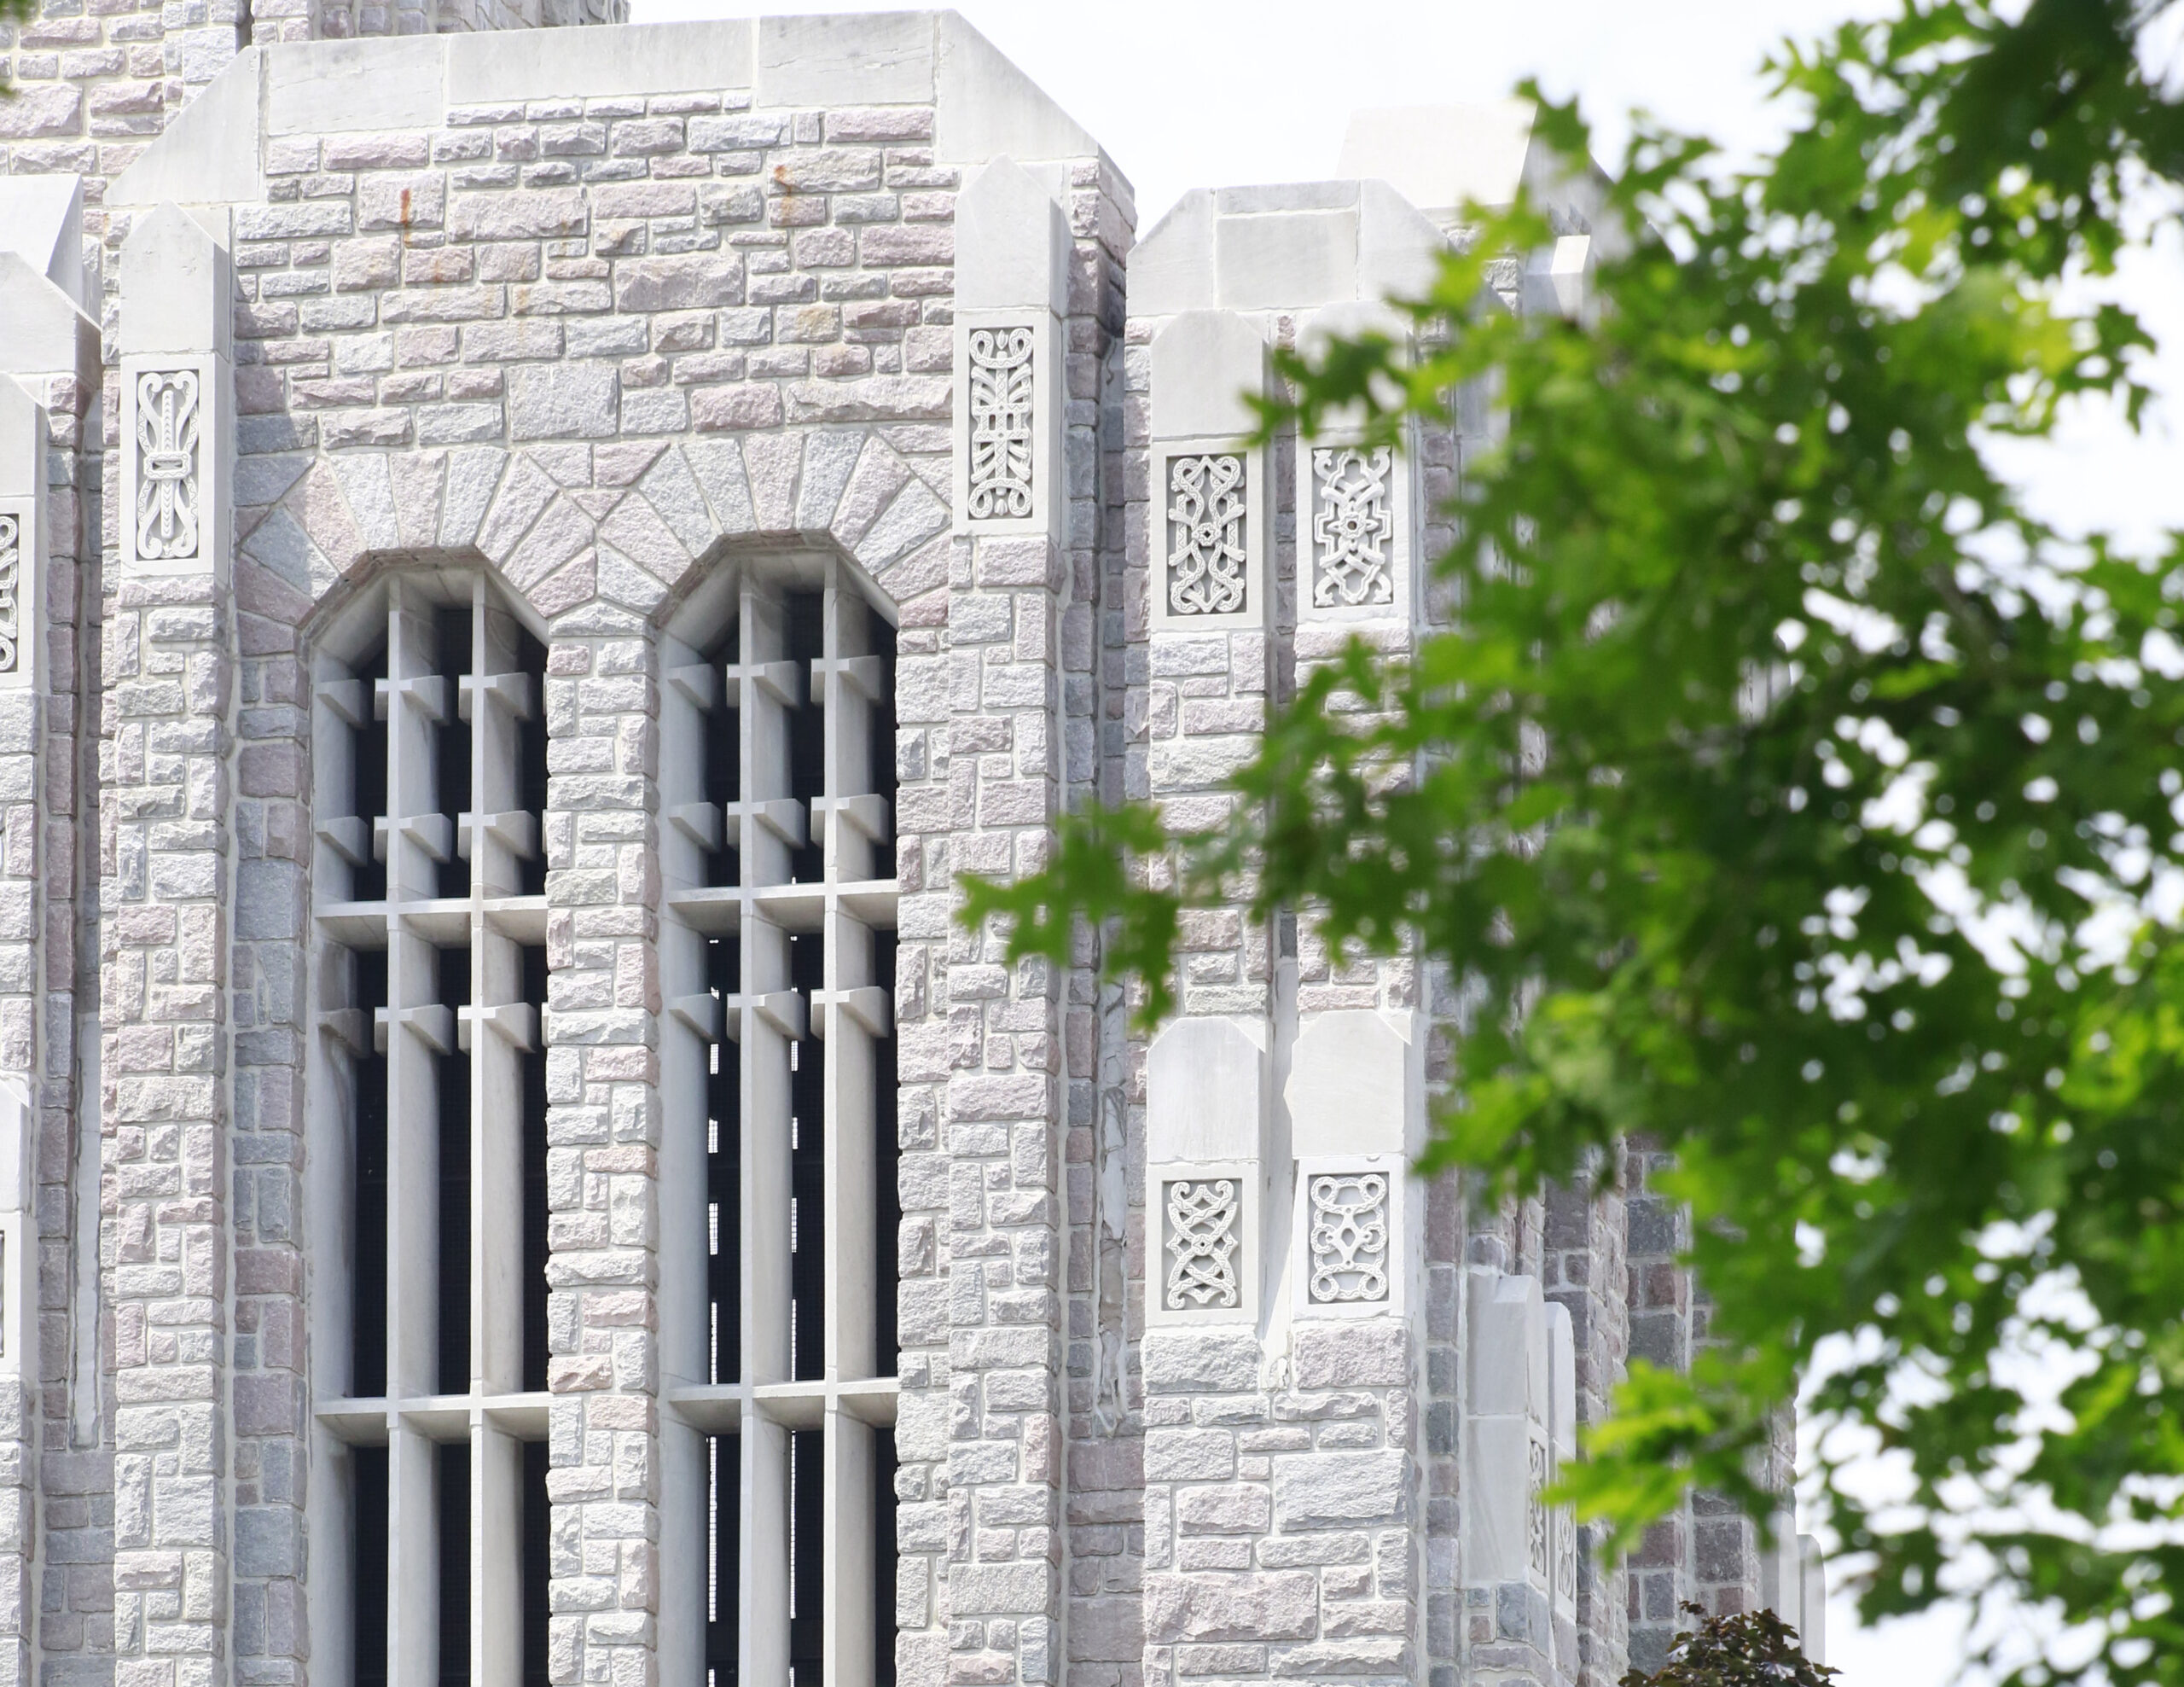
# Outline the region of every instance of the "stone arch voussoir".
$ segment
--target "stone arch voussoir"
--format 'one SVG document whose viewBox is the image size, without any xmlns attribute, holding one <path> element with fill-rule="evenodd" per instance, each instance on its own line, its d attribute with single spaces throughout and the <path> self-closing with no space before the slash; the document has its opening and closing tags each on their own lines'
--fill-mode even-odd
<svg viewBox="0 0 2184 1687">
<path fill-rule="evenodd" d="M 876 428 L 810 428 L 770 433 L 621 441 L 594 446 L 459 447 L 421 451 L 298 453 L 253 459 L 238 487 L 238 608 L 261 648 L 282 649 L 328 598 L 347 596 L 382 560 L 476 556 L 546 625 L 584 607 L 611 608 L 651 621 L 687 591 L 700 563 L 725 548 L 758 541 L 828 544 L 859 566 L 909 625 L 944 619 L 950 548 L 944 456 L 916 457 L 898 450 Z"/>
</svg>

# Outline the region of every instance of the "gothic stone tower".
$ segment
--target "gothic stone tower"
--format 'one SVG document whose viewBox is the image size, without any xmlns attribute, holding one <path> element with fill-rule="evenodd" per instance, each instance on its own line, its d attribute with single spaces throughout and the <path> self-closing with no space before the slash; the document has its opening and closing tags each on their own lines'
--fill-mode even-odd
<svg viewBox="0 0 2184 1687">
<path fill-rule="evenodd" d="M 0 108 L 0 1680 L 72 1687 L 677 1687 L 1603 1683 L 1663 1650 L 1682 1597 L 1807 1613 L 1808 1567 L 1701 1504 L 1610 1574 L 1539 1494 L 1634 1351 L 1675 1361 L 1704 1333 L 1641 1153 L 1614 1195 L 1485 1213 L 1409 1173 L 1452 1019 L 1445 984 L 1413 961 L 1345 963 L 1298 927 L 1216 910 L 1188 927 L 1181 1015 L 1145 1041 L 1088 946 L 1067 969 L 1016 966 L 953 923 L 955 875 L 1035 867 L 1068 806 L 1127 793 L 1211 823 L 1270 704 L 1352 633 L 1401 651 L 1436 620 L 1426 567 L 1490 414 L 1461 402 L 1393 454 L 1342 439 L 1243 443 L 1272 346 L 1372 321 L 1461 233 L 1454 207 L 1536 180 L 1565 230 L 1549 253 L 1507 265 L 1502 308 L 1582 308 L 1591 188 L 1547 169 L 1521 107 L 1362 120 L 1338 181 L 1191 194 L 1140 242 L 1130 188 L 1092 139 L 952 13 L 636 26 L 528 4 L 47 5 L 0 46 L 20 95 Z"/>
</svg>

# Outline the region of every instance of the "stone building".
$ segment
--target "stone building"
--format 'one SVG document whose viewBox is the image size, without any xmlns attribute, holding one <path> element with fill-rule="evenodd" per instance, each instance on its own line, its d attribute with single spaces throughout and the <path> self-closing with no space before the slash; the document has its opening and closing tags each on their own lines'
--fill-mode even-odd
<svg viewBox="0 0 2184 1687">
<path fill-rule="evenodd" d="M 1633 1152 L 1618 1195 L 1486 1215 L 1410 1175 L 1447 1003 L 1411 962 L 1339 964 L 1294 922 L 1193 922 L 1179 1017 L 1147 1044 L 1095 965 L 1009 967 L 952 923 L 954 874 L 1031 867 L 1067 806 L 1126 793 L 1217 821 L 1219 782 L 1298 672 L 1356 631 L 1400 649 L 1430 616 L 1421 566 L 1485 416 L 1461 404 L 1395 456 L 1330 439 L 1241 445 L 1271 346 L 1372 320 L 1460 234 L 1455 207 L 1535 182 L 1565 232 L 1506 276 L 1510 309 L 1582 309 L 1591 184 L 1547 167 L 1520 107 L 1361 118 L 1335 181 L 1192 193 L 1141 239 L 1130 186 L 1089 136 L 952 13 L 619 26 L 590 1 L 53 1 L 0 43 L 0 1680 L 76 1687 L 1063 1684 L 1606 1682 L 1664 1650 L 1682 1599 L 1816 1613 L 1815 1566 L 1701 1502 L 1611 1575 L 1538 1495 L 1632 1353 L 1676 1363 L 1695 1337 L 1676 1225 Z"/>
</svg>

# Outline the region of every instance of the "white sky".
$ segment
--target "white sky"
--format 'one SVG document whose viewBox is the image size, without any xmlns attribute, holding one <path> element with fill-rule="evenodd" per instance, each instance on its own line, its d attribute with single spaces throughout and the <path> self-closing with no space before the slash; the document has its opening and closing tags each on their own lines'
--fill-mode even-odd
<svg viewBox="0 0 2184 1687">
<path fill-rule="evenodd" d="M 1528 74 L 1555 96 L 1582 96 L 1604 161 L 1618 159 L 1632 106 L 1744 152 L 1766 145 L 1780 122 L 1764 108 L 1756 67 L 1784 34 L 1809 35 L 1838 20 L 1892 9 L 1881 0 L 957 0 L 957 9 L 1100 140 L 1136 187 L 1141 233 L 1190 187 L 1316 179 L 1333 174 L 1348 115 L 1356 108 L 1447 103 L 1500 97 Z M 2008 459 L 2044 512 L 2069 526 L 2105 525 L 2141 539 L 2184 522 L 2184 457 L 2165 416 L 2157 416 L 2151 439 L 2134 439 L 2111 420 L 2084 417 L 2060 446 Z M 1839 1687 L 1942 1687 L 1958 1662 L 1963 1614 L 1946 1610 L 1860 1634 L 1839 1603 L 1830 1613 L 1829 1660 L 1844 1672 Z M 2155 375 L 2163 390 L 2184 393 L 2184 244 L 2171 218 L 2155 252 L 2128 267 L 2122 288 L 2172 346 Z M 796 0 L 633 0 L 635 20 L 897 9 L 890 4 Z"/>
</svg>

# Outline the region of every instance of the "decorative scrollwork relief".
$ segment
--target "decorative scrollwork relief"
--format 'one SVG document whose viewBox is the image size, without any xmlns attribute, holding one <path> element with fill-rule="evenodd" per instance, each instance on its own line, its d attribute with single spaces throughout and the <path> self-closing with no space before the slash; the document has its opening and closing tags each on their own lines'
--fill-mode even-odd
<svg viewBox="0 0 2184 1687">
<path fill-rule="evenodd" d="M 200 548 L 200 488 L 199 377 L 194 370 L 146 371 L 137 377 L 137 492 L 136 514 L 138 557 L 146 561 L 180 561 L 196 557 Z"/>
<path fill-rule="evenodd" d="M 20 517 L 0 514 L 0 674 L 17 671 L 21 630 L 22 535 Z"/>
<path fill-rule="evenodd" d="M 1025 326 L 973 329 L 968 334 L 970 451 L 967 514 L 971 520 L 1023 519 L 1033 514 L 1034 428 L 1033 329 Z"/>
<path fill-rule="evenodd" d="M 1317 608 L 1391 604 L 1395 590 L 1389 559 L 1395 529 L 1391 498 L 1392 454 L 1389 448 L 1315 447 L 1312 451 L 1312 602 Z"/>
<path fill-rule="evenodd" d="M 1169 608 L 1175 614 L 1193 616 L 1240 614 L 1247 608 L 1246 459 L 1233 454 L 1178 457 L 1170 462 L 1168 574 Z"/>
<path fill-rule="evenodd" d="M 1548 1582 L 1550 1568 L 1549 1511 L 1542 1496 L 1553 1478 L 1548 1449 L 1542 1440 L 1534 1440 L 1529 1445 L 1529 1480 L 1527 1519 L 1528 1567 L 1542 1585 Z"/>
<path fill-rule="evenodd" d="M 1381 1172 L 1314 1174 L 1309 1182 L 1310 1300 L 1316 1305 L 1383 1302 L 1389 1298 L 1388 1178 Z"/>
<path fill-rule="evenodd" d="M 1241 1286 L 1235 1261 L 1240 1245 L 1240 1185 L 1233 1178 L 1167 1182 L 1164 1190 L 1168 1227 L 1166 1250 L 1170 1257 L 1164 1288 L 1164 1305 L 1170 1311 L 1229 1310 L 1241 1306 Z"/>
</svg>

